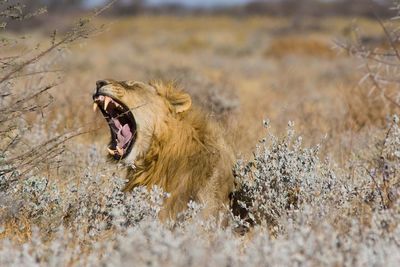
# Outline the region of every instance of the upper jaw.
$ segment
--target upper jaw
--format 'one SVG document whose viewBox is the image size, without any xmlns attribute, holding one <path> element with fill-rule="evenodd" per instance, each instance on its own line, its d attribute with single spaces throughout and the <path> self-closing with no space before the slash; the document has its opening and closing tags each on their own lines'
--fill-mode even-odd
<svg viewBox="0 0 400 267">
<path fill-rule="evenodd" d="M 124 108 L 125 105 L 124 105 L 114 97 L 109 94 L 97 93 L 92 96 L 94 102 L 93 106 L 93 110 L 96 111 L 97 108 L 100 104 L 102 109 L 102 111 L 106 111 L 109 104 L 112 103 L 118 108 Z"/>
</svg>

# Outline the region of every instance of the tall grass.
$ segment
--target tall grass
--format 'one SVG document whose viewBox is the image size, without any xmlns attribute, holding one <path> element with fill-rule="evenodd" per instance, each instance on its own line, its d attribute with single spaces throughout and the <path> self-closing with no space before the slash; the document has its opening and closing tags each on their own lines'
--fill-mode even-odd
<svg viewBox="0 0 400 267">
<path fill-rule="evenodd" d="M 63 35 L 53 34 L 46 47 L 33 48 L 22 54 L 15 46 L 23 42 L 8 37 L 1 52 L 2 72 L 0 80 L 1 104 L 0 123 L 0 266 L 220 266 L 284 266 L 288 265 L 309 266 L 397 266 L 400 259 L 400 127 L 399 116 L 373 112 L 382 122 L 368 131 L 367 146 L 352 149 L 346 157 L 346 164 L 339 165 L 320 150 L 334 148 L 323 142 L 317 142 L 301 136 L 292 122 L 288 123 L 286 133 L 276 134 L 268 121 L 264 121 L 263 137 L 256 145 L 250 158 L 239 158 L 233 167 L 237 188 L 233 195 L 229 223 L 224 229 L 215 217 L 200 221 L 198 215 L 203 206 L 191 201 L 176 222 L 160 223 L 157 217 L 168 194 L 157 187 L 148 190 L 140 187 L 129 193 L 121 193 L 125 181 L 119 166 L 107 163 L 103 153 L 93 140 L 81 142 L 71 138 L 81 131 L 60 131 L 60 127 L 41 122 L 41 117 L 55 100 L 51 93 L 63 80 L 53 75 L 64 62 L 52 61 L 68 46 L 97 32 L 88 21 L 82 20 Z M 212 80 L 190 68 L 161 70 L 152 60 L 146 60 L 148 71 L 155 75 L 169 79 L 179 73 L 197 102 L 210 112 L 222 117 L 235 111 L 240 120 L 253 122 L 242 108 L 236 90 L 226 89 L 241 86 L 235 77 Z M 354 122 L 344 130 L 356 133 L 365 125 L 374 124 L 373 119 L 364 119 L 356 129 L 357 116 L 367 111 L 362 107 L 368 96 L 348 103 L 354 105 Z M 226 54 L 218 58 L 203 53 L 219 67 Z M 258 60 L 265 60 L 263 49 L 255 37 L 253 46 L 261 47 Z M 282 80 L 290 79 L 296 87 L 302 82 L 286 75 Z M 239 56 L 239 62 L 245 61 L 256 52 Z M 245 74 L 252 74 L 256 70 L 252 64 Z M 318 55 L 299 51 L 302 57 Z M 59 122 L 69 116 L 60 112 Z M 14 11 L 4 0 L 1 6 Z M 305 51 L 310 51 L 310 43 L 304 43 Z M 245 86 L 253 90 L 247 80 Z M 256 94 L 253 100 L 261 101 Z M 306 128 L 311 125 L 299 125 Z"/>
</svg>

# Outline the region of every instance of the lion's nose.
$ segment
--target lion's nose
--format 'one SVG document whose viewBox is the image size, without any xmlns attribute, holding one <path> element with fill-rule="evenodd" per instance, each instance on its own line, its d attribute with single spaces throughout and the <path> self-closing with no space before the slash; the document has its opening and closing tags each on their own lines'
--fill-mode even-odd
<svg viewBox="0 0 400 267">
<path fill-rule="evenodd" d="M 96 83 L 96 90 L 98 90 L 104 86 L 109 84 L 110 83 L 106 80 L 98 80 Z"/>
</svg>

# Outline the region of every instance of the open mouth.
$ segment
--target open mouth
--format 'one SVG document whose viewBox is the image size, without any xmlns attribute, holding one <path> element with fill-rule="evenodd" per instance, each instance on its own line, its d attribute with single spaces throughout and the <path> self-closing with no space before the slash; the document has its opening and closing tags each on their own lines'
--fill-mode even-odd
<svg viewBox="0 0 400 267">
<path fill-rule="evenodd" d="M 107 148 L 109 153 L 117 160 L 121 159 L 128 155 L 132 148 L 136 140 L 136 123 L 134 117 L 131 112 L 129 108 L 121 102 L 109 96 L 101 94 L 97 94 L 93 96 L 94 103 L 93 108 L 95 112 L 97 108 L 99 108 L 106 120 L 109 126 L 111 135 L 111 141 Z"/>
</svg>

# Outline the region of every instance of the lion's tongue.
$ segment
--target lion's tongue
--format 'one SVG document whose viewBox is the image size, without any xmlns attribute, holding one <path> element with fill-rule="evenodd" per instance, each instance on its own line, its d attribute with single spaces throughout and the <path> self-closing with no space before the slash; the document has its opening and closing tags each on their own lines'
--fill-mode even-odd
<svg viewBox="0 0 400 267">
<path fill-rule="evenodd" d="M 132 136 L 132 133 L 130 129 L 128 124 L 123 125 L 125 126 L 118 125 L 122 127 L 119 127 L 116 125 L 118 128 L 119 129 L 117 135 L 117 145 L 118 147 L 123 149 L 125 145 L 129 142 Z"/>
<path fill-rule="evenodd" d="M 124 152 L 124 146 L 130 141 L 132 137 L 132 133 L 128 124 L 126 124 L 122 126 L 118 119 L 114 118 L 112 118 L 113 122 L 115 126 L 118 130 L 117 135 L 117 148 L 118 152 Z"/>
</svg>

